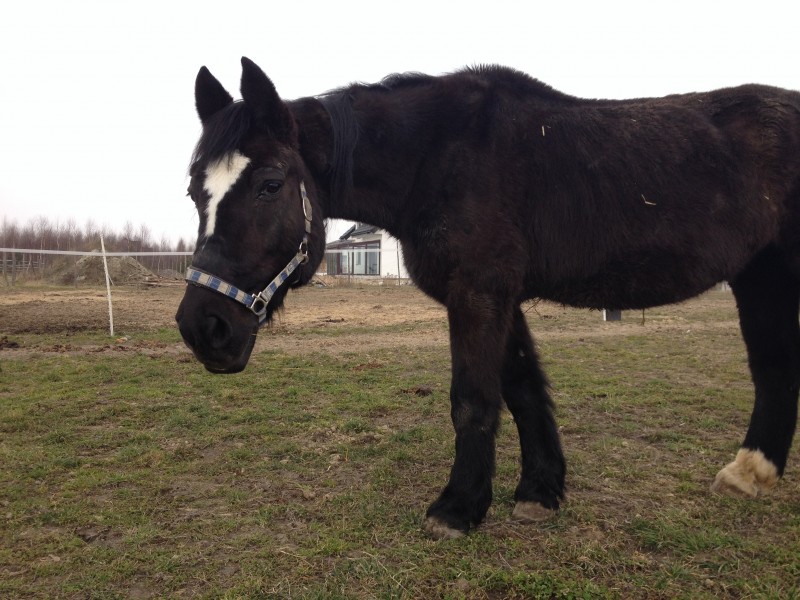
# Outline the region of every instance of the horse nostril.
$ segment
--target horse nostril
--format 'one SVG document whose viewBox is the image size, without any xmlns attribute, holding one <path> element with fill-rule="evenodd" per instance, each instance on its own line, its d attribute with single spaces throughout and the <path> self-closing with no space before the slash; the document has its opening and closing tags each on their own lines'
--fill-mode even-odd
<svg viewBox="0 0 800 600">
<path fill-rule="evenodd" d="M 194 337 L 192 334 L 191 329 L 184 320 L 183 302 L 181 302 L 175 315 L 175 320 L 179 331 L 184 341 L 189 348 L 194 348 Z"/>
<path fill-rule="evenodd" d="M 206 318 L 205 325 L 205 333 L 212 347 L 217 349 L 222 347 L 228 343 L 232 335 L 232 330 L 227 321 L 215 315 L 211 315 Z"/>
</svg>

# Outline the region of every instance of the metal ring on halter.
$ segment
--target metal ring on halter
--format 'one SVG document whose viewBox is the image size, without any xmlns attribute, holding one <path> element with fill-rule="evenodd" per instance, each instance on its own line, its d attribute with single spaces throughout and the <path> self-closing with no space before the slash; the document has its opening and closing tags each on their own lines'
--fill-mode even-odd
<svg viewBox="0 0 800 600">
<path fill-rule="evenodd" d="M 257 317 L 260 325 L 265 319 L 267 306 L 268 302 L 263 299 L 259 296 L 254 297 L 253 302 L 249 308 Z"/>
</svg>

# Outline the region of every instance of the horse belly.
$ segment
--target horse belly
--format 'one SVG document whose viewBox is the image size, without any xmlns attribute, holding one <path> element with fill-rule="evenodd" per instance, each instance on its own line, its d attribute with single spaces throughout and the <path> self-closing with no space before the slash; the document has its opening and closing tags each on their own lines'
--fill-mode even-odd
<svg viewBox="0 0 800 600">
<path fill-rule="evenodd" d="M 640 309 L 678 302 L 697 296 L 721 281 L 733 279 L 761 249 L 776 241 L 780 223 L 779 212 L 752 199 L 755 194 L 744 194 L 739 197 L 717 193 L 694 197 L 687 194 L 670 203 L 662 202 L 644 218 L 599 219 L 595 228 L 584 227 L 582 236 L 574 229 L 568 237 L 572 244 L 551 236 L 538 245 L 531 257 L 533 277 L 543 297 L 573 306 L 603 309 Z M 553 231 L 565 230 L 565 223 L 553 223 Z"/>
<path fill-rule="evenodd" d="M 671 256 L 667 253 L 651 251 L 626 260 L 608 261 L 591 274 L 552 282 L 548 285 L 536 285 L 537 291 L 532 295 L 576 307 L 598 309 L 641 309 L 684 301 L 698 295 L 731 276 L 730 266 L 713 261 L 705 261 L 685 256 Z"/>
</svg>

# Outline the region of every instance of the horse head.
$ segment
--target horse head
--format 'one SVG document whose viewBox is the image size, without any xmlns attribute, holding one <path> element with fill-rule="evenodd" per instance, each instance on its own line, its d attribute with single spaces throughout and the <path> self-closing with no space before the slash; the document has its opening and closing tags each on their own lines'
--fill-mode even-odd
<svg viewBox="0 0 800 600">
<path fill-rule="evenodd" d="M 324 256 L 325 232 L 317 198 L 318 187 L 299 153 L 298 128 L 289 106 L 281 100 L 268 76 L 253 62 L 242 57 L 241 101 L 235 101 L 205 66 L 199 71 L 195 85 L 196 108 L 204 129 L 191 161 L 189 193 L 199 214 L 198 238 L 190 269 L 187 273 L 188 286 L 175 318 L 185 342 L 209 371 L 221 373 L 240 372 L 247 364 L 260 325 L 270 321 L 276 309 L 281 306 L 289 288 L 307 284 Z"/>
</svg>

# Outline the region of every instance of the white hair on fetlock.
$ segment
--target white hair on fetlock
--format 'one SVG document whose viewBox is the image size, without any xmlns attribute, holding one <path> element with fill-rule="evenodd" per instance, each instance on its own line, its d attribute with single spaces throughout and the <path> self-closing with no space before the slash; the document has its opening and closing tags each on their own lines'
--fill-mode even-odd
<svg viewBox="0 0 800 600">
<path fill-rule="evenodd" d="M 769 491 L 776 483 L 779 477 L 777 467 L 759 450 L 740 448 L 734 461 L 722 469 L 717 475 L 711 487 L 712 491 L 734 496 L 758 497 Z"/>
</svg>

